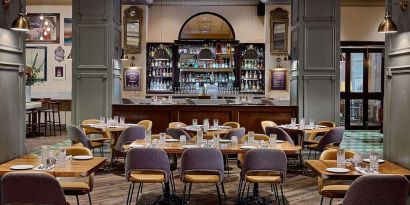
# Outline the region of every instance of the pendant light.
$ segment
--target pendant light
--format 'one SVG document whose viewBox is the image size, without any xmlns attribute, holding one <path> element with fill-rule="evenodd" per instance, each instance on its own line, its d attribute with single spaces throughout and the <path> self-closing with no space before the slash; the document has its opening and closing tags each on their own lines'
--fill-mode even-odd
<svg viewBox="0 0 410 205">
<path fill-rule="evenodd" d="M 392 12 L 392 4 L 393 6 L 392 0 L 388 0 L 386 7 L 386 13 L 384 19 L 380 24 L 378 28 L 378 32 L 381 33 L 395 33 L 398 31 L 397 26 L 394 21 L 393 21 L 391 16 Z M 401 1 L 400 2 L 400 6 L 403 11 L 407 9 L 407 1 L 403 0 Z"/>
<path fill-rule="evenodd" d="M 154 59 L 159 60 L 169 60 L 170 58 L 170 57 L 167 50 L 165 49 L 163 44 L 160 44 L 160 46 L 159 48 L 155 50 L 154 55 Z M 162 28 L 163 24 L 162 23 L 163 19 L 162 14 L 163 16 L 163 9 L 162 0 L 161 1 L 161 32 L 161 41 L 162 43 Z"/>
<path fill-rule="evenodd" d="M 214 56 L 212 52 L 208 47 L 208 45 L 205 45 L 203 49 L 201 49 L 199 53 L 197 58 L 199 59 L 197 60 L 214 60 Z"/>
<path fill-rule="evenodd" d="M 19 7 L 19 12 L 18 17 L 14 20 L 12 24 L 11 29 L 17 31 L 26 32 L 30 31 L 30 27 L 26 18 L 26 13 L 25 13 L 23 5 L 22 0 L 20 0 Z"/>
</svg>

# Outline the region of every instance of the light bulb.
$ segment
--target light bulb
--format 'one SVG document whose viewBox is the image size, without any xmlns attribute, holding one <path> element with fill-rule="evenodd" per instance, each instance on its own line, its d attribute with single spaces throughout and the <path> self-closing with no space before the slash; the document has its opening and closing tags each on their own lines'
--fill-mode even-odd
<svg viewBox="0 0 410 205">
<path fill-rule="evenodd" d="M 46 26 L 50 24 L 48 23 L 50 22 L 46 21 L 44 23 Z"/>
<path fill-rule="evenodd" d="M 41 21 L 42 19 L 43 21 L 44 17 L 42 14 L 39 18 L 40 18 Z"/>
<path fill-rule="evenodd" d="M 40 40 L 43 40 L 44 39 L 43 36 L 40 36 Z"/>
<path fill-rule="evenodd" d="M 45 30 L 43 34 L 45 35 L 43 36 L 45 36 L 49 35 L 48 34 Z"/>
<path fill-rule="evenodd" d="M 50 27 L 47 27 L 46 31 L 47 30 L 49 33 L 51 31 Z"/>
</svg>

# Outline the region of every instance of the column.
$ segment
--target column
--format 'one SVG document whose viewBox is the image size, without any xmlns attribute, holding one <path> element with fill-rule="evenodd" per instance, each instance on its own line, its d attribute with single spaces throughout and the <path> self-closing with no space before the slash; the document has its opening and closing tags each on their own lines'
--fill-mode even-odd
<svg viewBox="0 0 410 205">
<path fill-rule="evenodd" d="M 73 0 L 73 61 L 72 113 L 72 124 L 80 124 L 83 119 L 97 118 L 101 116 L 111 116 L 112 104 L 121 102 L 121 89 L 120 85 L 121 69 L 121 63 L 119 59 L 121 55 L 121 4 L 120 0 Z"/>
<path fill-rule="evenodd" d="M 339 101 L 340 95 L 339 80 L 340 68 L 339 70 L 340 34 L 340 0 L 292 0 L 292 16 L 291 23 L 292 27 L 291 36 L 291 53 L 294 66 L 291 66 L 291 105 L 297 105 L 299 108 L 299 118 L 303 118 L 307 119 L 312 118 L 316 121 L 330 120 L 339 123 Z"/>
</svg>

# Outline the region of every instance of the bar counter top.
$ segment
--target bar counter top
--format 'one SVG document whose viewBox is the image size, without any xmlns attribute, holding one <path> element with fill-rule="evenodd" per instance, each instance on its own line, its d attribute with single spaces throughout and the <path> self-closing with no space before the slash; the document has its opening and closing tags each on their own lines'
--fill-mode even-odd
<svg viewBox="0 0 410 205">
<path fill-rule="evenodd" d="M 165 132 L 170 122 L 182 122 L 186 124 L 191 124 L 193 118 L 197 119 L 201 123 L 204 118 L 208 118 L 212 124 L 212 119 L 218 119 L 221 124 L 231 121 L 238 122 L 249 131 L 255 131 L 255 133 L 263 133 L 260 122 L 266 120 L 270 120 L 275 122 L 278 124 L 285 124 L 290 123 L 291 118 L 297 118 L 298 108 L 297 106 L 281 106 L 258 104 L 182 104 L 112 104 L 113 116 L 121 116 L 125 117 L 127 123 L 137 123 L 142 120 L 151 120 L 153 123 L 152 133 L 156 133 Z"/>
</svg>

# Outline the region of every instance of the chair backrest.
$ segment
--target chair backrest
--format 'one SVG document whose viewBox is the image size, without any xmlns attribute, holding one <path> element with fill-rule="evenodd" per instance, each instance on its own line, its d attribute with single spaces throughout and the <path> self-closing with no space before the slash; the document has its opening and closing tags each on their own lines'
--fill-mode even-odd
<svg viewBox="0 0 410 205">
<path fill-rule="evenodd" d="M 269 136 L 268 136 L 264 134 L 254 134 L 254 140 L 258 140 L 269 141 Z M 247 141 L 248 139 L 248 134 L 247 134 L 240 140 L 243 142 Z"/>
<path fill-rule="evenodd" d="M 233 128 L 240 128 L 240 124 L 237 122 L 227 122 L 222 125 L 224 126 L 229 126 Z"/>
<path fill-rule="evenodd" d="M 233 137 L 231 136 L 236 136 L 238 139 L 238 141 L 241 141 L 243 137 L 244 136 L 246 131 L 245 128 L 233 128 L 233 129 L 229 131 L 229 132 L 224 135 L 223 139 L 230 139 Z"/>
<path fill-rule="evenodd" d="M 83 133 L 84 131 L 85 135 L 94 134 L 99 134 L 103 136 L 105 138 L 110 138 L 110 132 L 108 131 L 103 131 L 100 129 L 88 127 L 84 127 L 83 129 Z M 100 120 L 96 119 L 87 119 L 82 121 L 82 125 L 93 124 L 99 124 L 100 122 Z"/>
<path fill-rule="evenodd" d="M 277 136 L 277 140 L 283 140 L 288 142 L 293 145 L 294 145 L 294 141 L 292 139 L 286 131 L 279 127 L 270 127 L 270 126 L 265 128 L 266 134 L 266 135 L 270 136 L 270 134 L 276 134 Z"/>
<path fill-rule="evenodd" d="M 56 178 L 49 174 L 37 172 L 38 173 L 28 172 L 11 172 L 4 175 L 1 181 L 1 200 L 2 204 L 45 204 L 62 205 L 66 205 L 66 201 L 64 193 L 59 183 Z"/>
<path fill-rule="evenodd" d="M 66 155 L 70 155 L 74 156 L 83 155 L 93 156 L 93 154 L 91 150 L 85 147 L 75 146 L 65 147 L 66 153 Z M 88 184 L 90 188 L 90 191 L 92 191 L 93 187 L 94 177 L 94 173 L 93 173 L 88 176 Z"/>
<path fill-rule="evenodd" d="M 401 205 L 406 205 L 407 198 L 409 186 L 409 183 L 405 176 L 398 175 L 364 175 L 355 180 L 351 185 L 346 194 L 342 205 L 384 205 L 388 204 Z"/>
<path fill-rule="evenodd" d="M 196 104 L 193 100 L 189 98 L 185 98 L 185 100 L 186 104 L 191 105 L 195 105 Z"/>
<path fill-rule="evenodd" d="M 130 99 L 126 98 L 122 98 L 122 104 L 136 104 Z"/>
<path fill-rule="evenodd" d="M 170 122 L 168 127 L 171 128 L 177 128 L 186 127 L 187 125 L 185 123 L 181 122 Z"/>
<path fill-rule="evenodd" d="M 261 121 L 261 125 L 264 132 L 266 133 L 266 132 L 265 128 L 268 127 L 276 127 L 278 126 L 275 122 L 271 121 Z"/>
<path fill-rule="evenodd" d="M 337 160 L 337 149 L 328 149 L 330 150 L 326 150 L 321 153 L 319 160 Z M 350 150 L 345 150 L 345 157 L 346 159 L 353 158 L 353 157 L 356 153 L 354 151 Z"/>
<path fill-rule="evenodd" d="M 261 103 L 265 105 L 275 105 L 273 101 L 269 99 L 265 98 L 261 98 Z"/>
<path fill-rule="evenodd" d="M 145 130 L 150 131 L 152 130 L 152 125 L 153 125 L 152 121 L 148 120 L 142 120 L 136 124 L 143 126 L 145 129 Z"/>
<path fill-rule="evenodd" d="M 328 121 L 321 121 L 317 123 L 319 124 L 317 125 L 320 125 L 333 128 L 337 126 L 336 125 L 334 122 Z"/>
<path fill-rule="evenodd" d="M 167 181 L 169 180 L 171 175 L 170 168 L 170 164 L 169 159 L 167 153 L 163 150 L 159 148 L 133 148 L 128 151 L 125 164 L 125 175 L 128 182 L 129 178 L 132 171 L 154 171 L 163 172 L 165 177 Z"/>
<path fill-rule="evenodd" d="M 176 139 L 180 139 L 181 134 L 186 136 L 186 140 L 191 140 L 191 136 L 184 130 L 180 128 L 167 128 L 166 131 L 167 135 L 169 135 L 173 138 Z"/>
<path fill-rule="evenodd" d="M 269 171 L 273 171 L 280 172 L 284 175 L 282 179 L 286 179 L 287 160 L 286 155 L 283 150 L 273 149 L 256 149 L 254 150 L 249 150 L 245 156 L 242 168 L 241 173 L 244 174 L 248 172 Z"/>
<path fill-rule="evenodd" d="M 91 143 L 87 137 L 82 131 L 80 128 L 74 125 L 66 125 L 66 128 L 69 139 L 74 143 L 82 143 L 83 146 L 88 148 L 91 149 L 92 149 L 92 147 Z"/>
<path fill-rule="evenodd" d="M 343 138 L 344 131 L 344 127 L 335 127 L 337 128 L 333 128 L 327 132 L 319 142 L 318 145 L 318 151 L 324 151 L 327 145 L 334 143 L 341 143 Z"/>
<path fill-rule="evenodd" d="M 222 182 L 224 175 L 224 165 L 223 158 L 222 154 L 220 150 L 215 148 L 189 148 L 184 151 L 181 157 L 181 163 L 180 167 L 181 175 L 181 179 L 183 179 L 186 173 L 194 171 L 205 172 L 214 172 L 218 174 Z"/>
<path fill-rule="evenodd" d="M 121 152 L 123 149 L 123 145 L 127 143 L 130 143 L 136 140 L 141 140 L 145 138 L 145 133 L 146 131 L 144 127 L 140 125 L 135 125 L 137 126 L 133 126 L 129 127 L 122 132 L 117 141 L 115 146 L 115 150 Z"/>
<path fill-rule="evenodd" d="M 152 134 L 151 137 L 152 141 L 154 139 L 158 139 L 159 141 L 160 137 L 160 134 Z M 165 139 L 174 139 L 169 135 L 164 136 L 167 138 Z"/>
</svg>

